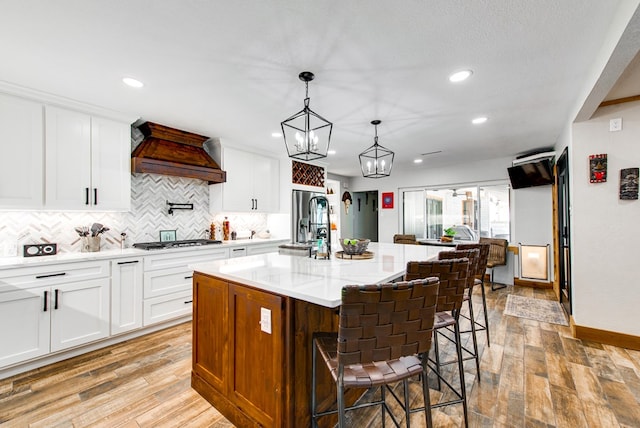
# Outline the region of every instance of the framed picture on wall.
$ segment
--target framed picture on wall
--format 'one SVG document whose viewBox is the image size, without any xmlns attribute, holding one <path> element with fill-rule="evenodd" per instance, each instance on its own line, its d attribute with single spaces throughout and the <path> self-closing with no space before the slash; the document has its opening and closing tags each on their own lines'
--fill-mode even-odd
<svg viewBox="0 0 640 428">
<path fill-rule="evenodd" d="M 589 156 L 590 183 L 601 183 L 607 181 L 607 154 L 595 154 Z"/>
<path fill-rule="evenodd" d="M 639 168 L 626 168 L 620 170 L 620 179 L 619 200 L 638 200 L 639 180 Z"/>
<path fill-rule="evenodd" d="M 382 208 L 385 209 L 392 209 L 394 206 L 394 193 L 392 192 L 384 192 L 386 193 L 382 193 Z"/>
</svg>

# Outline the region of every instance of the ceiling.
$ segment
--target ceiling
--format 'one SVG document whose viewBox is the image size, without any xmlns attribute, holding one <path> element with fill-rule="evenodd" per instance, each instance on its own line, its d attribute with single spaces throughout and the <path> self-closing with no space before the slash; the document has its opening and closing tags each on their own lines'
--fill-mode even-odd
<svg viewBox="0 0 640 428">
<path fill-rule="evenodd" d="M 331 146 L 337 153 L 327 159 L 329 172 L 350 176 L 360 175 L 357 155 L 373 143 L 374 128 L 369 122 L 379 118 L 379 143 L 396 152 L 395 169 L 464 162 L 469 160 L 513 156 L 535 149 L 553 146 L 586 84 L 596 53 L 600 51 L 622 0 L 515 0 L 433 1 L 337 0 L 333 1 L 265 0 L 210 1 L 196 0 L 55 0 L 2 0 L 0 19 L 0 80 L 135 115 L 143 119 L 221 139 L 223 143 L 238 144 L 281 155 L 286 151 L 282 139 L 270 135 L 279 130 L 281 121 L 303 108 L 304 84 L 297 78 L 300 71 L 312 71 L 317 78 L 309 84 L 310 108 L 335 124 Z M 447 80 L 452 72 L 471 68 L 474 74 L 465 82 L 453 84 Z M 122 85 L 121 78 L 127 76 L 141 80 L 146 86 L 137 90 Z M 489 118 L 484 125 L 471 125 L 471 119 L 482 115 Z M 420 166 L 412 163 L 419 156 L 425 160 Z"/>
</svg>

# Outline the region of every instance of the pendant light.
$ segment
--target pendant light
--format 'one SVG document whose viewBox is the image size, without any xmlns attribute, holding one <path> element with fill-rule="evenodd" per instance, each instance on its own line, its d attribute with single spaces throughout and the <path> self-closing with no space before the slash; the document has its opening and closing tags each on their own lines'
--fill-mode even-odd
<svg viewBox="0 0 640 428">
<path fill-rule="evenodd" d="M 382 122 L 379 120 L 374 120 L 370 123 L 375 126 L 375 131 L 374 144 L 359 155 L 361 169 L 364 178 L 380 178 L 389 176 L 391 171 L 394 157 L 394 152 L 391 151 L 378 144 L 377 126 Z"/>
<path fill-rule="evenodd" d="M 333 124 L 314 112 L 309 108 L 308 83 L 314 79 L 314 74 L 308 71 L 304 71 L 299 74 L 299 79 L 305 83 L 306 90 L 303 109 L 280 123 L 289 158 L 307 161 L 326 157 L 329 146 Z"/>
</svg>

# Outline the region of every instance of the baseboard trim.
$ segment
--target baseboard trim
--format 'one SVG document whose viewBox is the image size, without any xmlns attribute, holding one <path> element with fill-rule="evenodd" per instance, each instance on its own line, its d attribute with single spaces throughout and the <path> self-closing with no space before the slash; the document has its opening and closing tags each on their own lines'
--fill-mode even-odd
<svg viewBox="0 0 640 428">
<path fill-rule="evenodd" d="M 514 278 L 514 285 L 523 286 L 534 288 L 547 289 L 552 289 L 553 287 L 553 283 L 549 282 L 535 281 L 528 280 L 524 280 L 520 278 Z"/>
<path fill-rule="evenodd" d="M 640 337 L 632 335 L 587 327 L 575 324 L 574 316 L 570 316 L 570 326 L 573 336 L 578 339 L 591 341 L 627 349 L 640 350 Z"/>
</svg>

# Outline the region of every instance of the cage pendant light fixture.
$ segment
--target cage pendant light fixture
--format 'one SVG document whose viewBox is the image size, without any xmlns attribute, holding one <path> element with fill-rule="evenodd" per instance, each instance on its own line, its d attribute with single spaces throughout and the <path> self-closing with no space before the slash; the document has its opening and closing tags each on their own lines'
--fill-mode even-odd
<svg viewBox="0 0 640 428">
<path fill-rule="evenodd" d="M 314 112 L 309 108 L 308 83 L 314 79 L 314 74 L 308 71 L 304 71 L 299 74 L 299 79 L 305 83 L 306 90 L 303 109 L 285 120 L 281 124 L 282 132 L 289 157 L 300 160 L 307 161 L 326 157 L 328 152 L 333 124 Z"/>
<path fill-rule="evenodd" d="M 377 126 L 382 122 L 379 120 L 373 120 L 371 123 L 375 128 L 374 144 L 359 155 L 361 169 L 364 178 L 380 178 L 389 176 L 391 171 L 394 157 L 394 152 L 378 144 Z"/>
</svg>

